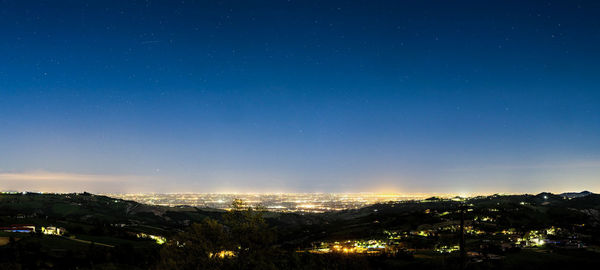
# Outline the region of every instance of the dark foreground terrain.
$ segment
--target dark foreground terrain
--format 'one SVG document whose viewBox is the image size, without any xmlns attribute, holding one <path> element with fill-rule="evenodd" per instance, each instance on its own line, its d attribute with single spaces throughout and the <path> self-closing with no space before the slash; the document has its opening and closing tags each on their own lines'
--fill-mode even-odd
<svg viewBox="0 0 600 270">
<path fill-rule="evenodd" d="M 391 202 L 353 210 L 315 214 L 273 213 L 245 207 L 242 201 L 234 201 L 231 212 L 185 206 L 177 207 L 153 206 L 85 193 L 77 194 L 0 194 L 0 269 L 462 269 L 559 269 L 594 268 L 600 265 L 600 194 L 582 193 L 519 195 L 445 199 L 431 198 L 420 201 Z M 464 253 L 460 252 L 460 231 L 464 232 Z"/>
</svg>

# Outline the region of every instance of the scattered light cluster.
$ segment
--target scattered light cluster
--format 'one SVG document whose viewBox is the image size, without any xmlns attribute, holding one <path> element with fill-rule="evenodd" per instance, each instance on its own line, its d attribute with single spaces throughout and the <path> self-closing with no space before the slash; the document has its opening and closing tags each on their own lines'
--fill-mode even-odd
<svg viewBox="0 0 600 270">
<path fill-rule="evenodd" d="M 139 238 L 147 239 L 151 239 L 155 241 L 156 241 L 157 244 L 161 245 L 165 243 L 166 243 L 166 238 L 162 236 L 146 234 L 147 233 L 138 233 L 137 236 Z"/>
<path fill-rule="evenodd" d="M 340 242 L 339 241 L 333 242 L 321 242 L 317 244 L 312 248 L 308 250 L 308 252 L 321 254 L 328 253 L 343 253 L 374 254 L 378 254 L 382 253 L 387 252 L 388 245 L 387 241 L 383 240 L 349 240 Z"/>
<path fill-rule="evenodd" d="M 434 230 L 421 230 L 403 231 L 383 230 L 385 237 L 379 239 L 361 240 L 356 239 L 331 242 L 321 242 L 313 243 L 311 248 L 299 251 L 322 254 L 327 253 L 356 254 L 394 254 L 401 250 L 412 252 L 416 250 L 412 243 L 417 238 L 425 238 L 438 239 L 445 232 L 445 236 L 448 237 L 448 231 L 457 236 L 459 229 L 458 225 L 448 225 L 450 226 L 440 227 Z M 547 245 L 560 245 L 572 248 L 586 248 L 585 242 L 577 239 L 576 234 L 568 234 L 561 237 L 552 237 L 564 232 L 562 228 L 552 227 L 541 230 L 535 230 L 520 232 L 513 228 L 507 230 L 486 232 L 481 230 L 475 229 L 471 226 L 465 226 L 464 228 L 466 235 L 470 235 L 470 239 L 483 239 L 477 236 L 482 234 L 501 235 L 507 236 L 499 240 L 499 245 L 503 250 L 515 247 L 531 248 L 540 247 Z M 451 253 L 458 252 L 460 248 L 458 243 L 450 244 L 438 244 L 433 247 L 434 251 L 440 253 Z"/>
</svg>

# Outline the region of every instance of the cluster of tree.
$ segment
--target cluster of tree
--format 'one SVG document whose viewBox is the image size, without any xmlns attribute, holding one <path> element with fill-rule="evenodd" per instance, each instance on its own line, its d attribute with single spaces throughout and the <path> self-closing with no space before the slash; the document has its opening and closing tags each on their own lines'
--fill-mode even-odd
<svg viewBox="0 0 600 270">
<path fill-rule="evenodd" d="M 232 210 L 223 215 L 222 224 L 213 219 L 207 218 L 202 222 L 193 224 L 184 232 L 178 234 L 166 243 L 160 254 L 160 261 L 156 268 L 160 269 L 223 269 L 227 268 L 242 269 L 277 269 L 272 259 L 276 254 L 275 244 L 275 233 L 268 225 L 263 217 L 263 209 L 246 208 L 241 200 L 235 200 L 232 205 Z"/>
<path fill-rule="evenodd" d="M 185 231 L 178 234 L 170 239 L 161 249 L 156 269 L 192 270 L 199 269 L 354 269 L 386 269 L 390 267 L 377 267 L 377 263 L 382 262 L 381 258 L 342 254 L 310 254 L 283 247 L 276 240 L 277 234 L 275 228 L 270 227 L 263 216 L 264 210 L 260 208 L 246 208 L 241 200 L 235 200 L 230 211 L 224 214 L 220 222 L 214 219 L 206 218 L 203 222 L 193 224 Z"/>
</svg>

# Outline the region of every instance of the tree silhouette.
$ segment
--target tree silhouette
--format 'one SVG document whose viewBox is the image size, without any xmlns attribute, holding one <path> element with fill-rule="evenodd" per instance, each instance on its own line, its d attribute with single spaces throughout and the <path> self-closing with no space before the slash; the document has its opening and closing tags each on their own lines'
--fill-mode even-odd
<svg viewBox="0 0 600 270">
<path fill-rule="evenodd" d="M 261 206 L 255 209 L 246 206 L 242 200 L 237 199 L 232 202 L 231 210 L 224 215 L 224 223 L 230 230 L 231 239 L 237 249 L 234 249 L 236 264 L 236 268 L 247 269 L 276 269 L 273 260 L 273 256 L 275 252 L 273 245 L 275 241 L 275 233 L 268 225 L 263 217 L 264 210 Z"/>
<path fill-rule="evenodd" d="M 179 269 L 183 270 L 194 269 L 276 269 L 273 261 L 275 234 L 269 227 L 263 216 L 263 210 L 260 208 L 256 210 L 245 206 L 244 201 L 235 199 L 232 204 L 231 210 L 223 215 L 223 224 L 209 218 L 200 223 L 193 224 L 184 232 L 178 234 L 167 242 L 160 253 L 160 259 L 157 269 Z M 234 256 L 223 256 L 223 252 L 227 252 Z"/>
<path fill-rule="evenodd" d="M 222 269 L 224 261 L 218 255 L 221 251 L 226 250 L 231 247 L 228 235 L 223 225 L 212 219 L 207 218 L 201 223 L 192 224 L 187 231 L 178 234 L 166 244 L 160 253 L 160 261 L 157 269 Z"/>
</svg>

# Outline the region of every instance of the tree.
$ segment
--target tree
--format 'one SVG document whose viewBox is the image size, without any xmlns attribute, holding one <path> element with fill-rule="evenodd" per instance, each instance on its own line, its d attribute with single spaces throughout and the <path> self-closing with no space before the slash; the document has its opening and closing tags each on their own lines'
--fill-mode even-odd
<svg viewBox="0 0 600 270">
<path fill-rule="evenodd" d="M 224 224 L 229 228 L 232 241 L 236 248 L 233 250 L 235 254 L 236 268 L 245 269 L 275 269 L 273 258 L 276 253 L 273 244 L 275 241 L 275 233 L 268 225 L 263 216 L 264 210 L 261 206 L 254 209 L 246 206 L 242 200 L 235 199 L 232 204 L 231 210 L 224 215 Z"/>
<path fill-rule="evenodd" d="M 187 231 L 178 234 L 166 244 L 160 253 L 160 261 L 157 269 L 222 269 L 224 261 L 219 256 L 220 252 L 232 248 L 229 238 L 223 225 L 212 219 L 207 218 L 201 223 L 195 223 L 190 226 Z"/>
<path fill-rule="evenodd" d="M 232 209 L 223 215 L 223 224 L 208 218 L 199 224 L 193 224 L 184 232 L 178 234 L 166 244 L 160 253 L 160 260 L 157 269 L 179 269 L 183 270 L 202 269 L 275 269 L 274 259 L 275 251 L 273 244 L 275 240 L 275 234 L 268 225 L 263 216 L 263 208 L 253 209 L 245 206 L 244 202 L 240 200 L 233 200 Z M 227 252 L 233 256 L 222 256 L 223 252 Z"/>
</svg>

